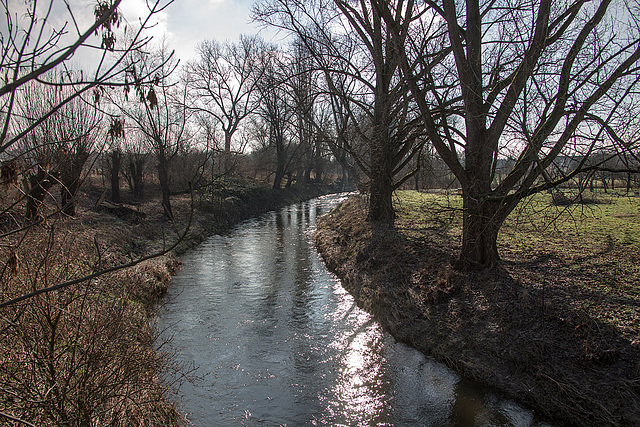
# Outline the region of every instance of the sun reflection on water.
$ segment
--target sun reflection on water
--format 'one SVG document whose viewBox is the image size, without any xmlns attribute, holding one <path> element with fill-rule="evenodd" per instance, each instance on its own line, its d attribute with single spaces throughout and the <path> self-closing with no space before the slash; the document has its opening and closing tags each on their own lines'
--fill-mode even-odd
<svg viewBox="0 0 640 427">
<path fill-rule="evenodd" d="M 373 322 L 370 315 L 358 309 L 350 298 L 345 298 L 331 315 L 334 319 L 349 324 L 350 328 L 338 335 L 331 346 L 339 351 L 335 361 L 337 379 L 327 394 L 325 422 L 329 421 L 334 425 L 362 426 L 375 425 L 390 425 L 385 422 L 390 410 L 390 400 L 388 395 L 389 381 L 385 374 L 385 359 L 382 351 L 384 335 L 381 327 Z"/>
<path fill-rule="evenodd" d="M 193 363 L 205 371 L 202 381 L 181 383 L 181 402 L 194 426 L 223 425 L 261 426 L 283 425 L 378 426 L 405 426 L 512 425 L 518 427 L 539 427 L 531 413 L 476 389 L 444 366 L 433 362 L 417 351 L 395 341 L 364 311 L 360 310 L 336 277 L 327 272 L 319 256 L 312 248 L 312 238 L 307 228 L 324 208 L 314 211 L 312 203 L 303 203 L 249 222 L 227 236 L 215 236 L 184 260 L 185 267 L 174 279 L 167 303 L 159 314 L 161 330 L 171 329 L 173 343 L 184 363 Z"/>
</svg>

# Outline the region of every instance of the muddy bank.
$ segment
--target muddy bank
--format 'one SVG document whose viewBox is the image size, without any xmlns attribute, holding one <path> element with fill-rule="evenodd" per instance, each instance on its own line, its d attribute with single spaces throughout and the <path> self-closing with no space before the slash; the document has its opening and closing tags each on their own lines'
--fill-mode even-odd
<svg viewBox="0 0 640 427">
<path fill-rule="evenodd" d="M 445 363 L 464 375 L 496 388 L 560 425 L 640 425 L 640 349 L 637 341 L 631 340 L 609 324 L 570 304 L 574 298 L 583 298 L 572 285 L 551 278 L 540 281 L 530 279 L 536 267 L 519 262 L 506 262 L 499 268 L 485 272 L 461 273 L 451 270 L 450 265 L 457 251 L 455 244 L 443 245 L 441 236 L 432 235 L 428 229 L 417 239 L 396 230 L 372 227 L 365 220 L 366 208 L 361 198 L 353 198 L 320 221 L 316 235 L 316 243 L 329 268 L 340 277 L 345 288 L 354 295 L 360 306 L 375 315 L 396 338 Z M 558 278 L 570 272 L 555 272 Z"/>
</svg>

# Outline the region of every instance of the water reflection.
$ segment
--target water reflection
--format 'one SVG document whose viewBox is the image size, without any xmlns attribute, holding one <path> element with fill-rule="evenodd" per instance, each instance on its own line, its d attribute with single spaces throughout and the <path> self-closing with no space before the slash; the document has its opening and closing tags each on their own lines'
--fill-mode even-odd
<svg viewBox="0 0 640 427">
<path fill-rule="evenodd" d="M 383 343 L 377 325 L 370 324 L 353 337 L 341 356 L 339 361 L 340 369 L 339 377 L 331 391 L 331 397 L 327 403 L 327 413 L 329 419 L 343 418 L 345 425 L 385 425 L 388 420 L 388 416 L 391 411 L 390 401 L 385 398 L 389 393 L 388 386 L 390 382 L 386 375 L 382 350 Z"/>
<path fill-rule="evenodd" d="M 180 389 L 182 408 L 194 425 L 303 426 L 311 425 L 378 426 L 538 425 L 529 412 L 463 381 L 454 373 L 407 346 L 397 343 L 366 313 L 359 309 L 334 276 L 327 272 L 311 242 L 311 235 L 316 219 L 341 200 L 339 196 L 331 196 L 293 206 L 246 223 L 224 236 L 214 236 L 183 258 L 183 270 L 175 277 L 164 307 L 159 311 L 159 327 L 174 333 L 172 345 L 179 353 L 179 358 L 200 367 L 201 381 L 183 383 Z"/>
</svg>

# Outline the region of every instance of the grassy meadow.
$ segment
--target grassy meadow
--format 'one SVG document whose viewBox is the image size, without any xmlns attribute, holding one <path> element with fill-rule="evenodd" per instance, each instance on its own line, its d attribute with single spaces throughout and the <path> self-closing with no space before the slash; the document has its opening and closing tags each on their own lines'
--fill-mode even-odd
<svg viewBox="0 0 640 427">
<path fill-rule="evenodd" d="M 571 287 L 581 297 L 574 302 L 615 326 L 631 339 L 637 339 L 640 335 L 640 196 L 613 193 L 583 194 L 583 201 L 559 206 L 553 203 L 551 194 L 538 194 L 522 202 L 507 219 L 502 227 L 498 242 L 499 252 L 507 268 L 522 276 L 520 280 L 541 284 Z M 403 191 L 397 193 L 396 206 L 398 213 L 397 225 L 400 233 L 412 239 L 428 238 L 432 242 L 451 248 L 454 252 L 459 247 L 462 228 L 462 198 L 458 195 Z M 566 196 L 572 200 L 575 196 L 567 192 Z"/>
</svg>

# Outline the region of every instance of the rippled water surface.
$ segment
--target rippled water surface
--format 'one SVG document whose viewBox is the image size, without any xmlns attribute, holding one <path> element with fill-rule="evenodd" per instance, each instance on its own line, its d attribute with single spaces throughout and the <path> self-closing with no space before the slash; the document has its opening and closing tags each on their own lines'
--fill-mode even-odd
<svg viewBox="0 0 640 427">
<path fill-rule="evenodd" d="M 244 223 L 225 235 L 212 237 L 182 258 L 183 268 L 174 278 L 165 305 L 159 310 L 159 328 L 172 337 L 171 347 L 178 351 L 178 359 L 198 367 L 198 380 L 182 382 L 179 392 L 181 408 L 193 424 L 199 426 L 302 426 L 325 425 L 365 426 L 490 426 L 494 425 L 541 426 L 527 410 L 463 380 L 448 368 L 395 341 L 366 313 L 359 309 L 337 279 L 327 271 L 311 241 L 316 219 L 336 205 L 344 196 L 332 195 L 295 205 Z"/>
</svg>

